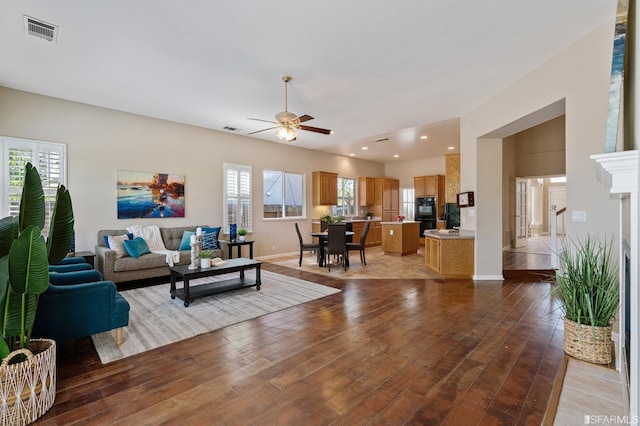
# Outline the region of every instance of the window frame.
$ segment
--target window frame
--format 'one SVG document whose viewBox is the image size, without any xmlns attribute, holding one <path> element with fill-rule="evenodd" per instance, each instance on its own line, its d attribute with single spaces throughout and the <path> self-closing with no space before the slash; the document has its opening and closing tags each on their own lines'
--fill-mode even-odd
<svg viewBox="0 0 640 426">
<path fill-rule="evenodd" d="M 347 217 L 353 217 L 358 215 L 358 207 L 357 196 L 358 182 L 356 178 L 342 177 L 338 176 L 337 180 L 337 184 L 338 204 L 332 207 L 333 216 L 337 216 L 341 215 Z M 338 209 L 342 208 L 343 213 L 344 211 L 344 205 L 339 203 L 340 200 L 344 200 L 344 198 L 339 195 L 344 192 L 344 181 L 346 180 L 353 182 L 353 200 L 352 213 L 349 215 L 342 214 L 338 214 Z"/>
<path fill-rule="evenodd" d="M 415 217 L 415 188 L 400 188 L 401 198 L 401 203 L 400 214 L 406 217 L 406 220 L 414 221 Z"/>
<path fill-rule="evenodd" d="M 67 145 L 62 143 L 11 137 L 1 136 L 3 157 L 2 192 L 1 208 L 4 216 L 17 215 L 19 210 L 11 211 L 11 198 L 20 198 L 23 186 L 10 185 L 12 181 L 9 156 L 12 150 L 30 151 L 30 159 L 24 158 L 20 168 L 23 183 L 24 175 L 24 167 L 27 162 L 31 162 L 36 168 L 42 179 L 43 189 L 45 196 L 45 225 L 42 231 L 45 237 L 48 233 L 50 220 L 53 209 L 58 188 L 61 184 L 67 187 Z M 42 166 L 43 155 L 49 164 L 45 171 Z M 51 152 L 56 155 L 57 161 L 51 161 Z M 58 170 L 58 173 L 54 175 L 50 172 Z M 56 167 L 51 167 L 52 163 L 56 163 Z"/>
<path fill-rule="evenodd" d="M 253 185 L 252 166 L 229 163 L 223 163 L 223 225 L 224 233 L 229 234 L 229 223 L 236 223 L 238 229 L 244 228 L 249 232 L 253 232 Z M 249 211 L 246 215 L 247 222 L 242 224 L 242 220 L 238 218 L 233 218 L 234 222 L 229 222 L 229 216 L 228 205 L 230 196 L 229 191 L 228 173 L 231 171 L 238 173 L 237 185 L 236 190 L 237 195 L 231 198 L 237 198 L 237 206 L 241 210 L 243 205 L 242 201 L 245 201 Z M 248 173 L 248 194 L 242 195 L 242 173 Z"/>
<path fill-rule="evenodd" d="M 291 172 L 281 170 L 267 169 L 263 169 L 262 201 L 263 199 L 262 218 L 264 221 L 297 220 L 306 219 L 306 197 L 307 193 L 306 188 L 306 177 L 305 173 Z M 264 176 L 266 171 L 281 174 L 282 188 L 282 203 L 281 207 L 282 217 L 265 217 L 264 188 Z M 302 182 L 301 183 L 302 199 L 301 203 L 302 209 L 302 214 L 298 216 L 286 216 L 286 191 L 285 184 L 287 175 L 297 176 L 301 178 Z"/>
</svg>

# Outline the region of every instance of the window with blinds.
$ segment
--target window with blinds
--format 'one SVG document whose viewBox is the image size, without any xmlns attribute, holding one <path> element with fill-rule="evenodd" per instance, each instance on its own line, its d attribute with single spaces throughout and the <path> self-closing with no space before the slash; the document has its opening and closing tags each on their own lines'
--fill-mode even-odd
<svg viewBox="0 0 640 426">
<path fill-rule="evenodd" d="M 59 185 L 66 184 L 66 144 L 37 141 L 6 137 L 2 137 L 3 149 L 3 169 L 4 191 L 2 199 L 2 207 L 4 215 L 18 216 L 19 208 L 24 180 L 24 166 L 30 161 L 36 168 L 41 176 L 45 200 L 45 224 L 44 235 L 48 233 L 49 224 L 55 201 L 56 192 Z"/>
<path fill-rule="evenodd" d="M 239 165 L 224 163 L 223 168 L 223 177 L 225 190 L 223 204 L 225 206 L 224 219 L 224 228 L 226 233 L 229 233 L 229 224 L 233 223 L 237 224 L 238 229 L 244 228 L 251 232 L 252 230 L 252 184 L 252 170 L 251 166 Z"/>
</svg>

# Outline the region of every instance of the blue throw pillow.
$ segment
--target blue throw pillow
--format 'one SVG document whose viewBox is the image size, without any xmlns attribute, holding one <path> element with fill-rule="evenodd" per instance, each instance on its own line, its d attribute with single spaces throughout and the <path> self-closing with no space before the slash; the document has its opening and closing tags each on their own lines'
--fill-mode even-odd
<svg viewBox="0 0 640 426">
<path fill-rule="evenodd" d="M 203 227 L 202 229 L 203 233 L 207 234 L 211 234 L 215 233 L 215 237 L 214 237 L 216 248 L 217 249 L 220 245 L 218 241 L 219 241 L 219 236 L 221 231 L 221 227 Z"/>
<path fill-rule="evenodd" d="M 145 254 L 150 253 L 149 247 L 148 246 L 144 239 L 140 237 L 137 237 L 132 240 L 125 240 L 124 245 L 125 249 L 129 255 L 133 258 L 137 258 Z"/>
<path fill-rule="evenodd" d="M 109 237 L 108 235 L 104 235 L 104 241 L 105 245 L 107 248 L 111 248 L 109 244 L 108 237 Z M 131 240 L 134 238 L 132 233 L 128 233 L 126 234 L 129 240 Z"/>
<path fill-rule="evenodd" d="M 216 250 L 219 248 L 218 243 L 218 237 L 217 239 L 218 233 L 216 232 L 206 232 L 202 237 L 202 249 L 205 250 Z"/>
<path fill-rule="evenodd" d="M 190 250 L 191 248 L 190 243 L 190 239 L 192 235 L 195 235 L 195 232 L 191 231 L 184 231 L 183 234 L 179 248 L 179 250 Z"/>
</svg>

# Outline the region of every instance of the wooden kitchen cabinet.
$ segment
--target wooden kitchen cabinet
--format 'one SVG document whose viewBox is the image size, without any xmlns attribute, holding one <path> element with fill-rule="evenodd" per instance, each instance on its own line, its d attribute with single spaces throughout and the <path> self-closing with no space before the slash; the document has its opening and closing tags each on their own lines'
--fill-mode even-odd
<svg viewBox="0 0 640 426">
<path fill-rule="evenodd" d="M 338 174 L 329 172 L 318 171 L 312 173 L 312 198 L 314 206 L 325 205 L 337 205 L 337 182 Z"/>
<path fill-rule="evenodd" d="M 429 197 L 444 197 L 445 185 L 445 177 L 441 175 L 434 175 L 430 176 L 418 176 L 414 177 L 414 192 L 416 198 Z"/>
<path fill-rule="evenodd" d="M 374 216 L 378 216 L 382 218 L 383 221 L 396 221 L 399 213 L 399 180 L 388 178 L 375 178 L 375 200 L 373 208 Z"/>
<path fill-rule="evenodd" d="M 445 195 L 445 176 L 441 175 L 434 175 L 430 176 L 418 176 L 414 177 L 414 192 L 416 198 L 431 197 L 436 197 L 437 209 L 436 213 L 438 218 L 442 217 L 444 213 Z"/>
<path fill-rule="evenodd" d="M 362 177 L 358 179 L 358 192 L 359 206 L 373 206 L 375 203 L 375 178 Z"/>
<path fill-rule="evenodd" d="M 379 245 L 381 244 L 381 226 L 380 221 L 370 221 L 370 226 L 365 243 L 365 247 L 369 247 Z M 354 233 L 352 242 L 359 243 L 366 222 L 352 222 L 352 230 Z"/>
<path fill-rule="evenodd" d="M 451 277 L 460 277 L 469 278 L 473 276 L 474 270 L 474 238 L 452 237 L 440 237 L 427 235 L 425 238 L 425 265 L 439 274 Z"/>
<path fill-rule="evenodd" d="M 372 221 L 371 223 L 369 232 L 365 243 L 366 247 L 375 246 L 380 246 L 382 242 L 381 225 L 381 221 Z"/>
<path fill-rule="evenodd" d="M 416 222 L 383 222 L 381 223 L 382 229 L 382 247 L 384 254 L 391 254 L 403 256 L 417 253 L 420 245 L 419 232 L 420 223 Z"/>
</svg>

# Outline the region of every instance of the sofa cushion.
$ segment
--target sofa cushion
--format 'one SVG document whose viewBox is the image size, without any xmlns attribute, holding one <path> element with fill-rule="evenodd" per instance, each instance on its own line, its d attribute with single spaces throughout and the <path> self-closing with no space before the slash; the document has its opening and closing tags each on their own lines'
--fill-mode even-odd
<svg viewBox="0 0 640 426">
<path fill-rule="evenodd" d="M 144 254 L 150 253 L 150 249 L 145 240 L 141 237 L 137 237 L 131 240 L 124 240 L 124 246 L 128 254 L 133 258 L 137 258 Z"/>
<path fill-rule="evenodd" d="M 160 232 L 164 243 L 167 250 L 179 250 L 183 235 L 184 231 L 190 231 L 195 232 L 197 226 L 188 226 L 184 227 L 178 227 L 160 228 Z"/>
<path fill-rule="evenodd" d="M 161 267 L 168 267 L 166 260 L 166 255 L 152 253 L 148 253 L 140 256 L 139 258 L 125 257 L 117 259 L 114 263 L 114 271 L 119 272 L 140 270 Z M 169 272 L 167 268 L 167 276 Z"/>
</svg>

